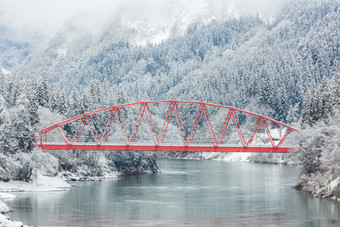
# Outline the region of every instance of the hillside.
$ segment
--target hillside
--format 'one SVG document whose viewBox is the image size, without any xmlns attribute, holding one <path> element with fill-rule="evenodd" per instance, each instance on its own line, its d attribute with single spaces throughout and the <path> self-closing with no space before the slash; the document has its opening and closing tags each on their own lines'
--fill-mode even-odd
<svg viewBox="0 0 340 227">
<path fill-rule="evenodd" d="M 319 84 L 323 77 L 329 78 L 332 73 L 339 69 L 340 53 L 339 47 L 340 37 L 339 32 L 340 22 L 339 3 L 334 1 L 317 3 L 305 1 L 287 4 L 275 17 L 270 24 L 259 17 L 247 16 L 224 20 L 212 20 L 208 23 L 196 22 L 190 25 L 182 35 L 173 35 L 158 44 L 137 45 L 133 42 L 134 32 L 130 29 L 119 26 L 117 35 L 114 31 L 107 31 L 94 35 L 67 24 L 48 44 L 31 55 L 17 72 L 21 74 L 28 73 L 32 76 L 38 76 L 45 72 L 51 82 L 60 82 L 67 92 L 75 88 L 82 90 L 92 79 L 108 82 L 119 90 L 124 91 L 131 100 L 152 99 L 150 100 L 169 99 L 196 100 L 218 103 L 250 109 L 282 121 L 291 122 L 295 120 L 301 110 L 305 90 L 314 81 Z"/>
</svg>

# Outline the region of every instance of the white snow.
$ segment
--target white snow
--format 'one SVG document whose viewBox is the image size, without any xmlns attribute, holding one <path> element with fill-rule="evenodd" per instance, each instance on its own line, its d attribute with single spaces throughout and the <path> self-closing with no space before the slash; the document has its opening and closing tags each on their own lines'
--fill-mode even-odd
<svg viewBox="0 0 340 227">
<path fill-rule="evenodd" d="M 16 196 L 12 194 L 8 193 L 1 193 L 0 191 L 0 199 L 6 200 L 11 199 L 17 198 L 16 197 Z"/>
<path fill-rule="evenodd" d="M 11 211 L 11 210 L 5 202 L 4 200 L 12 199 L 16 197 L 15 195 L 7 193 L 0 193 L 0 214 L 7 213 Z"/>
<path fill-rule="evenodd" d="M 1 68 L 2 73 L 5 75 L 7 75 L 11 73 L 12 72 L 4 68 Z"/>
<path fill-rule="evenodd" d="M 223 156 L 222 157 L 217 159 L 218 160 L 232 162 L 248 162 L 249 160 L 249 155 L 250 157 L 251 153 L 230 153 L 230 154 Z"/>
<path fill-rule="evenodd" d="M 16 197 L 15 195 L 7 193 L 3 193 L 4 191 L 8 192 L 9 191 L 13 191 L 11 192 L 18 191 L 20 192 L 25 191 L 61 191 L 65 190 L 71 186 L 61 178 L 57 177 L 50 177 L 44 176 L 39 173 L 37 175 L 37 179 L 32 182 L 13 181 L 7 182 L 0 182 L 0 197 L 0 227 L 29 227 L 21 222 L 11 220 L 11 219 L 2 213 L 7 213 L 11 211 L 10 207 L 8 207 L 4 200 L 12 199 Z"/>
<path fill-rule="evenodd" d="M 8 217 L 4 215 L 0 214 L 0 227 L 28 227 L 27 225 L 23 225 L 23 223 L 21 222 L 13 221 Z"/>
<path fill-rule="evenodd" d="M 4 182 L 0 182 L 0 191 L 5 192 L 15 192 L 34 191 L 63 191 L 71 187 L 71 185 L 66 182 L 62 178 L 56 177 L 50 177 L 44 176 L 39 173 L 37 175 L 37 179 L 31 182 L 16 181 Z"/>
<path fill-rule="evenodd" d="M 67 49 L 62 47 L 61 46 L 58 50 L 57 48 L 57 53 L 59 58 L 64 57 L 67 55 Z"/>
<path fill-rule="evenodd" d="M 7 213 L 11 211 L 11 210 L 8 206 L 4 201 L 4 200 L 11 199 L 15 198 L 16 196 L 12 194 L 6 193 L 0 193 L 0 227 L 27 227 L 27 225 L 25 225 L 21 222 L 14 221 L 10 219 L 11 218 L 2 214 Z"/>
<path fill-rule="evenodd" d="M 0 200 L 0 214 L 6 213 L 10 212 L 10 209 L 7 204 Z"/>
<path fill-rule="evenodd" d="M 332 181 L 329 185 L 329 189 L 332 191 L 339 185 L 340 181 L 340 177 L 337 177 L 336 179 Z"/>
</svg>

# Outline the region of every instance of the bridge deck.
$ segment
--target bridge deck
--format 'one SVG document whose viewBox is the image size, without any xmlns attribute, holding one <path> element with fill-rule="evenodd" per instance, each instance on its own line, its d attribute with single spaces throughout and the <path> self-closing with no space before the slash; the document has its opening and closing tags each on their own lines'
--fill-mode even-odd
<svg viewBox="0 0 340 227">
<path fill-rule="evenodd" d="M 103 150 L 126 151 L 130 150 L 133 151 L 173 151 L 196 152 L 261 152 L 286 153 L 291 152 L 295 152 L 296 150 L 292 148 L 284 147 L 260 146 L 238 147 L 240 146 L 222 146 L 200 145 L 181 146 L 177 145 L 145 145 L 141 144 L 137 145 L 131 145 L 119 144 L 121 145 L 113 144 L 107 144 L 103 145 L 97 144 L 57 144 L 50 143 L 46 144 L 38 144 L 37 146 L 42 149 L 49 150 Z"/>
</svg>

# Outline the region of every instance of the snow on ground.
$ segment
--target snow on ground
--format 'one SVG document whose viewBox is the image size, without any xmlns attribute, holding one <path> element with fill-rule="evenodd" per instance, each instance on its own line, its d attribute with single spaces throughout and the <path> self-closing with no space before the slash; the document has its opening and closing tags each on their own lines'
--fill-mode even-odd
<svg viewBox="0 0 340 227">
<path fill-rule="evenodd" d="M 337 178 L 330 183 L 329 183 L 328 187 L 330 191 L 332 191 L 336 189 L 336 187 L 338 187 L 340 183 L 340 177 L 337 177 Z"/>
<path fill-rule="evenodd" d="M 0 191 L 0 199 L 6 200 L 11 199 L 17 198 L 16 197 L 16 196 L 12 194 L 8 193 L 1 193 Z"/>
<path fill-rule="evenodd" d="M 31 182 L 16 181 L 4 182 L 0 182 L 0 191 L 3 192 L 14 192 L 33 191 L 63 191 L 71 187 L 71 185 L 66 182 L 61 178 L 57 177 L 50 177 L 44 176 L 38 173 L 37 175 L 37 179 L 36 179 Z"/>
<path fill-rule="evenodd" d="M 5 202 L 5 200 L 12 199 L 16 197 L 15 195 L 7 193 L 0 193 L 0 227 L 27 227 L 27 225 L 25 225 L 21 222 L 11 220 L 10 217 L 3 215 L 4 214 L 10 212 L 11 210 Z"/>
<path fill-rule="evenodd" d="M 5 200 L 13 199 L 17 197 L 16 196 L 12 194 L 6 193 L 0 193 L 0 214 L 2 214 L 10 212 L 11 210 L 6 203 Z"/>
<path fill-rule="evenodd" d="M 5 200 L 16 198 L 16 196 L 12 194 L 6 193 L 0 193 L 0 214 L 2 214 L 10 212 L 11 210 L 5 202 Z"/>
<path fill-rule="evenodd" d="M 23 224 L 22 222 L 14 221 L 13 221 L 8 217 L 4 215 L 0 214 L 0 227 L 28 227 L 28 226 Z"/>
<path fill-rule="evenodd" d="M 71 187 L 70 185 L 61 178 L 57 177 L 50 177 L 44 176 L 38 172 L 37 179 L 31 182 L 16 181 L 4 182 L 0 182 L 0 227 L 29 227 L 21 222 L 11 220 L 11 219 L 3 214 L 12 211 L 5 202 L 5 200 L 12 199 L 16 197 L 15 195 L 3 192 L 7 192 L 38 191 L 62 191 L 67 189 Z"/>
<path fill-rule="evenodd" d="M 220 156 L 220 157 L 215 160 L 218 160 L 232 162 L 245 162 L 249 161 L 249 156 L 252 154 L 248 153 L 231 153 L 229 154 L 224 156 Z"/>
<path fill-rule="evenodd" d="M 0 200 L 0 214 L 7 213 L 11 211 L 11 210 L 6 203 Z"/>
</svg>

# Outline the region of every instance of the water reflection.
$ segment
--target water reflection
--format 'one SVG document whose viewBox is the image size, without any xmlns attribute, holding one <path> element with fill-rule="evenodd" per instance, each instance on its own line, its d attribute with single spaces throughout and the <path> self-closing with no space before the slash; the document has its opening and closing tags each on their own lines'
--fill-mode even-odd
<svg viewBox="0 0 340 227">
<path fill-rule="evenodd" d="M 17 220 L 21 220 L 25 223 L 37 226 L 157 226 L 229 226 L 324 226 L 339 226 L 340 207 L 338 203 L 312 198 L 291 188 L 295 184 L 300 170 L 284 166 L 241 163 L 228 163 L 215 161 L 165 160 L 159 163 L 162 173 L 153 175 L 132 176 L 98 182 L 76 183 L 76 187 L 65 192 L 41 193 L 19 193 L 19 199 L 13 200 L 9 203 L 14 209 L 13 217 Z"/>
</svg>

